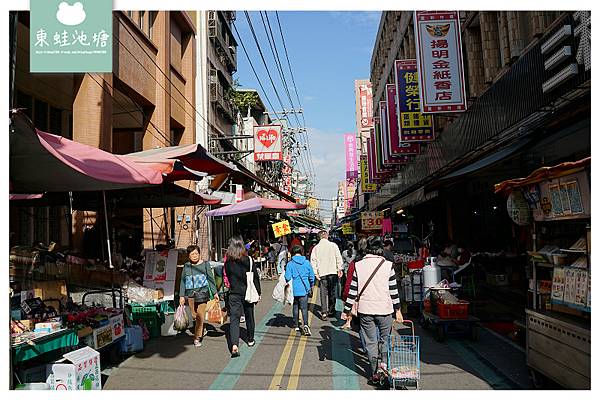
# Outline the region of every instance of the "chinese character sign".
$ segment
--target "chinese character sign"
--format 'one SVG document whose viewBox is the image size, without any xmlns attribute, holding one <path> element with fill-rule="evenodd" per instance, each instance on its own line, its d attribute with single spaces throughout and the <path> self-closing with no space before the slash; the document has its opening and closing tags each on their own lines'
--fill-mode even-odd
<svg viewBox="0 0 600 400">
<path fill-rule="evenodd" d="M 419 83 L 416 60 L 395 60 L 396 85 L 396 89 L 398 97 L 397 114 L 399 122 L 400 135 L 400 141 L 402 148 L 408 150 L 407 145 L 421 146 L 417 142 L 434 140 L 434 132 L 433 117 L 422 113 L 421 110 L 419 88 Z M 401 154 L 414 154 L 416 153 L 400 151 Z M 414 147 L 409 151 L 417 151 Z"/>
<path fill-rule="evenodd" d="M 345 134 L 344 137 L 346 156 L 346 179 L 353 179 L 357 178 L 358 174 L 357 167 L 357 159 L 356 138 L 354 134 Z"/>
<path fill-rule="evenodd" d="M 421 110 L 425 113 L 459 112 L 466 111 L 466 97 L 464 77 L 459 15 L 457 11 L 440 11 L 436 12 L 422 11 L 415 11 L 414 15 L 417 59 L 421 97 Z"/>
<path fill-rule="evenodd" d="M 265 126 L 254 126 L 254 159 L 256 162 L 275 161 L 283 161 L 282 144 L 282 125 L 267 125 Z"/>
<path fill-rule="evenodd" d="M 30 0 L 30 71 L 34 73 L 49 73 L 58 72 L 67 73 L 90 72 L 112 72 L 112 46 L 113 42 L 112 25 L 112 0 L 79 0 L 72 3 L 61 0 Z"/>
<path fill-rule="evenodd" d="M 388 140 L 392 156 L 405 155 L 413 155 L 420 154 L 420 144 L 418 143 L 401 142 L 400 137 L 398 120 L 397 93 L 397 88 L 395 84 L 386 85 L 387 122 Z"/>
<path fill-rule="evenodd" d="M 376 184 L 371 183 L 369 175 L 368 161 L 366 156 L 361 156 L 360 162 L 361 186 L 363 193 L 375 193 L 377 188 Z"/>
<path fill-rule="evenodd" d="M 371 128 L 373 125 L 373 109 L 372 88 L 372 84 L 369 82 L 359 86 L 359 93 L 361 125 L 361 129 Z"/>
<path fill-rule="evenodd" d="M 290 225 L 288 220 L 285 220 L 274 224 L 272 224 L 272 227 L 275 237 L 278 238 L 282 236 L 288 235 L 292 233 Z"/>
<path fill-rule="evenodd" d="M 292 177 L 293 169 L 291 165 L 291 154 L 286 154 L 283 161 L 284 161 L 282 172 L 281 190 L 285 193 L 289 195 L 292 193 Z"/>
<path fill-rule="evenodd" d="M 362 230 L 375 231 L 380 231 L 382 228 L 384 216 L 384 212 L 361 212 L 361 224 Z"/>
<path fill-rule="evenodd" d="M 393 156 L 392 154 L 389 122 L 388 113 L 389 115 L 389 110 L 388 103 L 384 101 L 385 102 L 380 102 L 380 123 L 375 126 L 377 142 L 382 144 L 380 146 L 382 152 L 381 155 L 381 159 L 383 163 L 383 168 L 388 169 L 393 168 L 397 165 L 405 165 L 408 161 L 408 156 L 404 155 Z"/>
</svg>

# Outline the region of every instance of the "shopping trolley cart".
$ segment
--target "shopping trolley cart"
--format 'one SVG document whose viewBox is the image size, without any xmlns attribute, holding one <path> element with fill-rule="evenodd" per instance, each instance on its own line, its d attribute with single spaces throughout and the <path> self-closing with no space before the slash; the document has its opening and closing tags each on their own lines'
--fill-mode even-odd
<svg viewBox="0 0 600 400">
<path fill-rule="evenodd" d="M 409 320 L 404 320 L 405 323 L 410 323 L 412 330 L 412 335 L 397 335 L 397 330 L 395 325 L 391 335 L 389 336 L 388 343 L 387 368 L 383 371 L 389 382 L 390 388 L 394 390 L 401 387 L 414 387 L 419 390 L 420 370 L 420 345 L 419 336 L 415 336 L 415 330 L 414 323 Z"/>
</svg>

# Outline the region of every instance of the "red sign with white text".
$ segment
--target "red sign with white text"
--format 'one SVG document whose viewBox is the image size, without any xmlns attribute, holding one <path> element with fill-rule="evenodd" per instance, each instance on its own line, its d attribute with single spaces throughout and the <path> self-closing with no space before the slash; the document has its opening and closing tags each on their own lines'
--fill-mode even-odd
<svg viewBox="0 0 600 400">
<path fill-rule="evenodd" d="M 361 115 L 361 129 L 371 128 L 373 125 L 373 107 L 372 88 L 372 84 L 370 82 L 359 85 L 360 117 Z"/>
</svg>

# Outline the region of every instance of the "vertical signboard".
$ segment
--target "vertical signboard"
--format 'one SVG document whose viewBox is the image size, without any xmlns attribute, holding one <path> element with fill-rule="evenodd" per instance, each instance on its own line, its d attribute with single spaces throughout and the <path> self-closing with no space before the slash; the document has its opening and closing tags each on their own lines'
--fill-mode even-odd
<svg viewBox="0 0 600 400">
<path fill-rule="evenodd" d="M 272 161 L 283 161 L 282 144 L 282 125 L 267 125 L 265 126 L 254 126 L 254 159 L 257 162 Z"/>
<path fill-rule="evenodd" d="M 380 131 L 377 140 L 381 140 L 382 152 L 382 156 L 383 168 L 388 169 L 394 169 L 398 165 L 405 165 L 408 161 L 408 155 L 400 155 L 394 156 L 392 153 L 389 119 L 389 110 L 388 103 L 384 101 L 385 102 L 380 102 Z"/>
<path fill-rule="evenodd" d="M 421 110 L 426 113 L 465 112 L 467 106 L 461 40 L 459 15 L 457 11 L 415 11 L 414 16 L 417 61 L 419 76 Z"/>
<path fill-rule="evenodd" d="M 373 109 L 372 88 L 372 84 L 369 82 L 367 82 L 359 85 L 360 116 L 360 125 L 361 129 L 367 129 L 373 127 Z"/>
<path fill-rule="evenodd" d="M 371 183 L 368 164 L 368 160 L 367 156 L 361 156 L 360 161 L 361 188 L 363 193 L 374 193 L 377 187 L 376 184 Z"/>
<path fill-rule="evenodd" d="M 387 121 L 387 127 L 391 152 L 391 156 L 406 155 L 413 155 L 420 154 L 420 144 L 413 142 L 401 142 L 400 137 L 398 114 L 398 98 L 396 84 L 390 84 L 386 86 Z"/>
<path fill-rule="evenodd" d="M 346 179 L 355 179 L 358 177 L 357 164 L 356 138 L 354 134 L 345 134 L 344 137 L 345 148 L 346 160 Z"/>
<path fill-rule="evenodd" d="M 435 139 L 434 130 L 433 117 L 422 113 L 421 109 L 419 89 L 419 83 L 416 60 L 395 60 L 396 88 L 398 98 L 397 111 L 400 132 L 399 133 L 401 144 L 409 143 L 417 145 L 421 141 L 431 141 Z"/>
<path fill-rule="evenodd" d="M 288 195 L 291 195 L 292 191 L 292 177 L 293 169 L 291 166 L 291 157 L 289 153 L 285 155 L 284 160 L 282 171 L 282 175 L 281 190 Z"/>
</svg>

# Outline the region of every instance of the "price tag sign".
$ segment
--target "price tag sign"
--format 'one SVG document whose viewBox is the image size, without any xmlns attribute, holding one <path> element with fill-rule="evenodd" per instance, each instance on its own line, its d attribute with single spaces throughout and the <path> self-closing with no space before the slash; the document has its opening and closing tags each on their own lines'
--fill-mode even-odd
<svg viewBox="0 0 600 400">
<path fill-rule="evenodd" d="M 361 221 L 362 229 L 365 230 L 374 231 L 381 230 L 383 225 L 384 216 L 384 212 L 361 212 Z"/>
</svg>

